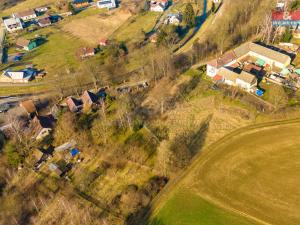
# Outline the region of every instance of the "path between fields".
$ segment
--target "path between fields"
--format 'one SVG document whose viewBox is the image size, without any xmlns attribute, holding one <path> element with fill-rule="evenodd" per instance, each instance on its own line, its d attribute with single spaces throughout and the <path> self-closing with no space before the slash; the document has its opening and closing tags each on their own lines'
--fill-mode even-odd
<svg viewBox="0 0 300 225">
<path fill-rule="evenodd" d="M 207 147 L 202 155 L 203 149 L 192 161 L 189 167 L 178 176 L 167 184 L 167 185 L 153 200 L 151 205 L 152 209 L 144 218 L 154 218 L 169 199 L 174 192 L 178 190 L 180 186 L 179 184 L 184 181 L 185 177 L 199 166 L 198 164 L 200 163 L 206 158 L 204 162 L 214 155 L 218 153 L 217 149 L 219 146 L 224 144 L 224 143 L 232 141 L 232 139 L 236 137 L 245 135 L 250 132 L 257 131 L 261 129 L 279 126 L 284 125 L 300 123 L 300 118 L 294 118 L 296 119 L 291 119 L 260 123 L 240 128 L 226 135 L 217 141 Z M 269 224 L 269 223 L 253 216 L 245 213 L 229 206 L 225 206 L 221 203 L 216 200 L 212 197 L 205 194 L 200 195 L 204 199 L 205 199 L 214 204 L 223 208 L 236 213 L 261 224 Z"/>
</svg>

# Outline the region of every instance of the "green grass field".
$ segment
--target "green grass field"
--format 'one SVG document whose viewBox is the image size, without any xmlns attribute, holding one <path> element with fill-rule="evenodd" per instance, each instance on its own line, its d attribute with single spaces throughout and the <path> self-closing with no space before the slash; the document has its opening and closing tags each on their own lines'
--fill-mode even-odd
<svg viewBox="0 0 300 225">
<path fill-rule="evenodd" d="M 127 21 L 118 29 L 117 29 L 113 35 L 113 37 L 120 41 L 127 41 L 134 42 L 138 40 L 142 40 L 144 37 L 143 31 L 147 33 L 148 32 L 149 32 L 154 28 L 156 21 L 160 14 L 155 12 L 146 12 L 148 13 L 141 14 L 137 16 L 131 18 Z"/>
<path fill-rule="evenodd" d="M 247 225 L 253 224 L 248 220 L 244 218 L 229 211 L 227 211 L 203 199 L 197 195 L 186 190 L 183 190 L 176 193 L 166 204 L 159 213 L 156 218 L 155 217 L 149 225 L 166 225 L 170 224 L 175 225 L 217 225 L 215 224 L 222 225 L 234 224 Z"/>
<path fill-rule="evenodd" d="M 299 204 L 300 200 L 299 177 L 300 165 L 299 161 L 300 155 L 300 140 L 298 136 L 300 126 L 299 121 L 294 123 L 265 127 L 256 128 L 245 132 L 237 132 L 224 138 L 198 158 L 185 175 L 183 180 L 179 182 L 173 190 L 169 190 L 166 198 L 160 202 L 158 208 L 154 208 L 154 220 L 166 225 L 186 225 L 210 224 L 214 225 L 223 224 L 262 224 L 300 224 Z"/>
</svg>

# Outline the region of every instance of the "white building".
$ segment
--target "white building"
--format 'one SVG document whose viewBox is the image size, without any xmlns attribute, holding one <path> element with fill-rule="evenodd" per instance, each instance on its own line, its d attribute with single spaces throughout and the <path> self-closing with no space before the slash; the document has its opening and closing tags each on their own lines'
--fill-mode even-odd
<svg viewBox="0 0 300 225">
<path fill-rule="evenodd" d="M 3 75 L 8 78 L 14 83 L 27 83 L 33 79 L 34 79 L 35 75 L 36 75 L 36 71 L 35 70 L 27 69 L 23 69 L 25 70 L 18 71 L 14 71 L 8 70 L 4 71 Z"/>
<path fill-rule="evenodd" d="M 14 18 L 18 18 L 26 22 L 27 21 L 31 20 L 36 18 L 37 16 L 34 10 L 30 9 L 25 11 L 24 11 L 12 14 L 12 15 Z"/>
<path fill-rule="evenodd" d="M 167 26 L 168 24 L 179 25 L 182 21 L 182 14 L 180 13 L 176 14 L 169 14 L 164 22 Z"/>
<path fill-rule="evenodd" d="M 228 67 L 233 64 L 236 63 L 236 57 L 234 53 L 235 52 L 229 51 L 220 57 L 211 61 L 207 63 L 207 75 L 212 78 L 213 77 L 216 75 L 220 68 L 224 67 Z"/>
<path fill-rule="evenodd" d="M 166 9 L 168 5 L 168 0 L 151 0 L 150 5 L 150 11 L 159 12 L 164 12 Z"/>
<path fill-rule="evenodd" d="M 23 28 L 23 26 L 21 20 L 18 18 L 9 18 L 11 19 L 6 19 L 3 21 L 7 31 L 10 32 L 14 32 L 18 30 L 22 30 Z"/>
<path fill-rule="evenodd" d="M 104 8 L 111 9 L 116 8 L 116 1 L 114 0 L 99 0 L 101 1 L 97 1 L 97 7 L 100 8 Z"/>
</svg>

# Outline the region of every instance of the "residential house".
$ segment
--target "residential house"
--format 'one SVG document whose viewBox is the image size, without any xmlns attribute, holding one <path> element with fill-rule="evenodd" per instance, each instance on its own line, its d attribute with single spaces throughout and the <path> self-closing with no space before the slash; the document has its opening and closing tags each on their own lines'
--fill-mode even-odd
<svg viewBox="0 0 300 225">
<path fill-rule="evenodd" d="M 90 4 L 90 0 L 73 0 L 72 4 L 75 9 L 80 9 L 88 7 Z"/>
<path fill-rule="evenodd" d="M 34 10 L 33 9 L 30 9 L 20 12 L 12 14 L 13 18 L 18 18 L 25 22 L 31 20 L 35 19 L 37 16 Z"/>
<path fill-rule="evenodd" d="M 91 107 L 96 104 L 98 103 L 98 98 L 95 94 L 91 92 L 86 90 L 81 97 L 81 99 L 83 103 L 84 107 Z"/>
<path fill-rule="evenodd" d="M 77 112 L 81 110 L 83 106 L 83 102 L 80 100 L 78 100 L 72 97 L 68 97 L 66 103 L 68 107 L 71 112 Z"/>
<path fill-rule="evenodd" d="M 24 29 L 23 28 L 23 26 L 21 20 L 18 18 L 8 18 L 10 19 L 6 19 L 3 21 L 5 26 L 6 30 L 11 33 L 16 31 Z"/>
<path fill-rule="evenodd" d="M 54 126 L 55 121 L 53 116 L 52 115 L 48 115 L 46 116 L 35 116 L 31 122 L 30 124 L 30 128 L 33 135 L 33 138 L 37 140 L 41 140 L 48 136 L 51 132 Z"/>
<path fill-rule="evenodd" d="M 79 49 L 78 54 L 81 59 L 84 59 L 95 55 L 95 49 L 90 47 L 83 47 Z"/>
<path fill-rule="evenodd" d="M 51 22 L 50 17 L 46 17 L 38 19 L 38 21 L 37 21 L 39 26 L 42 27 L 46 27 L 51 25 Z"/>
<path fill-rule="evenodd" d="M 99 45 L 102 46 L 107 46 L 109 43 L 108 39 L 104 38 L 102 38 L 101 40 L 100 38 Z"/>
<path fill-rule="evenodd" d="M 164 12 L 168 6 L 168 0 L 151 0 L 150 3 L 150 11 L 159 12 Z"/>
<path fill-rule="evenodd" d="M 18 40 L 17 38 L 16 45 L 18 49 L 22 49 L 27 51 L 31 51 L 32 50 L 38 46 L 37 41 L 36 39 L 30 40 L 25 39 L 23 38 L 19 38 Z"/>
<path fill-rule="evenodd" d="M 176 13 L 178 14 L 168 14 L 166 20 L 163 22 L 167 25 L 170 24 L 175 25 L 179 25 L 182 21 L 182 14 L 180 13 Z"/>
<path fill-rule="evenodd" d="M 245 71 L 242 71 L 241 74 L 238 75 L 236 79 L 236 85 L 240 87 L 241 88 L 245 89 L 246 91 L 250 91 L 253 87 L 257 86 L 257 78 L 253 75 Z"/>
<path fill-rule="evenodd" d="M 14 71 L 8 70 L 4 71 L 3 76 L 7 76 L 5 77 L 10 78 L 13 83 L 26 83 L 32 80 L 37 75 L 37 71 L 33 69 L 32 69 L 29 68 L 18 71 Z"/>
<path fill-rule="evenodd" d="M 99 0 L 101 1 L 97 1 L 97 7 L 100 8 L 104 8 L 111 9 L 116 8 L 116 1 L 114 0 Z"/>
<path fill-rule="evenodd" d="M 37 112 L 36 106 L 35 105 L 33 101 L 31 100 L 27 100 L 20 102 L 20 105 L 30 117 L 36 114 Z"/>
<path fill-rule="evenodd" d="M 229 51 L 217 59 L 215 59 L 207 63 L 207 74 L 209 77 L 213 77 L 216 75 L 217 75 L 218 70 L 223 67 L 228 67 L 233 64 L 236 63 L 236 57 L 233 51 Z"/>
</svg>

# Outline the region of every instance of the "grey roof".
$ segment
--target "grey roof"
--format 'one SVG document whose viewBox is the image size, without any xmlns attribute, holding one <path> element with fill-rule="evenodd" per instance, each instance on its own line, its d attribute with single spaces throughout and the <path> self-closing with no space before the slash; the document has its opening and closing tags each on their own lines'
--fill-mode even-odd
<svg viewBox="0 0 300 225">
<path fill-rule="evenodd" d="M 255 43 L 250 42 L 246 42 L 248 43 L 245 43 L 233 50 L 238 59 L 239 58 L 246 55 L 250 52 L 253 52 L 260 55 L 275 61 L 279 62 L 283 64 L 290 63 L 291 59 L 291 57 L 278 51 L 274 50 L 269 48 Z"/>
<path fill-rule="evenodd" d="M 241 74 L 239 74 L 237 78 L 245 82 L 250 84 L 254 82 L 253 81 L 257 80 L 257 78 L 253 75 L 245 71 L 242 71 Z"/>
<path fill-rule="evenodd" d="M 238 77 L 238 74 L 231 70 L 227 68 L 223 67 L 218 71 L 218 73 L 217 74 L 221 76 L 226 80 L 229 80 L 235 82 L 237 77 Z"/>
</svg>

